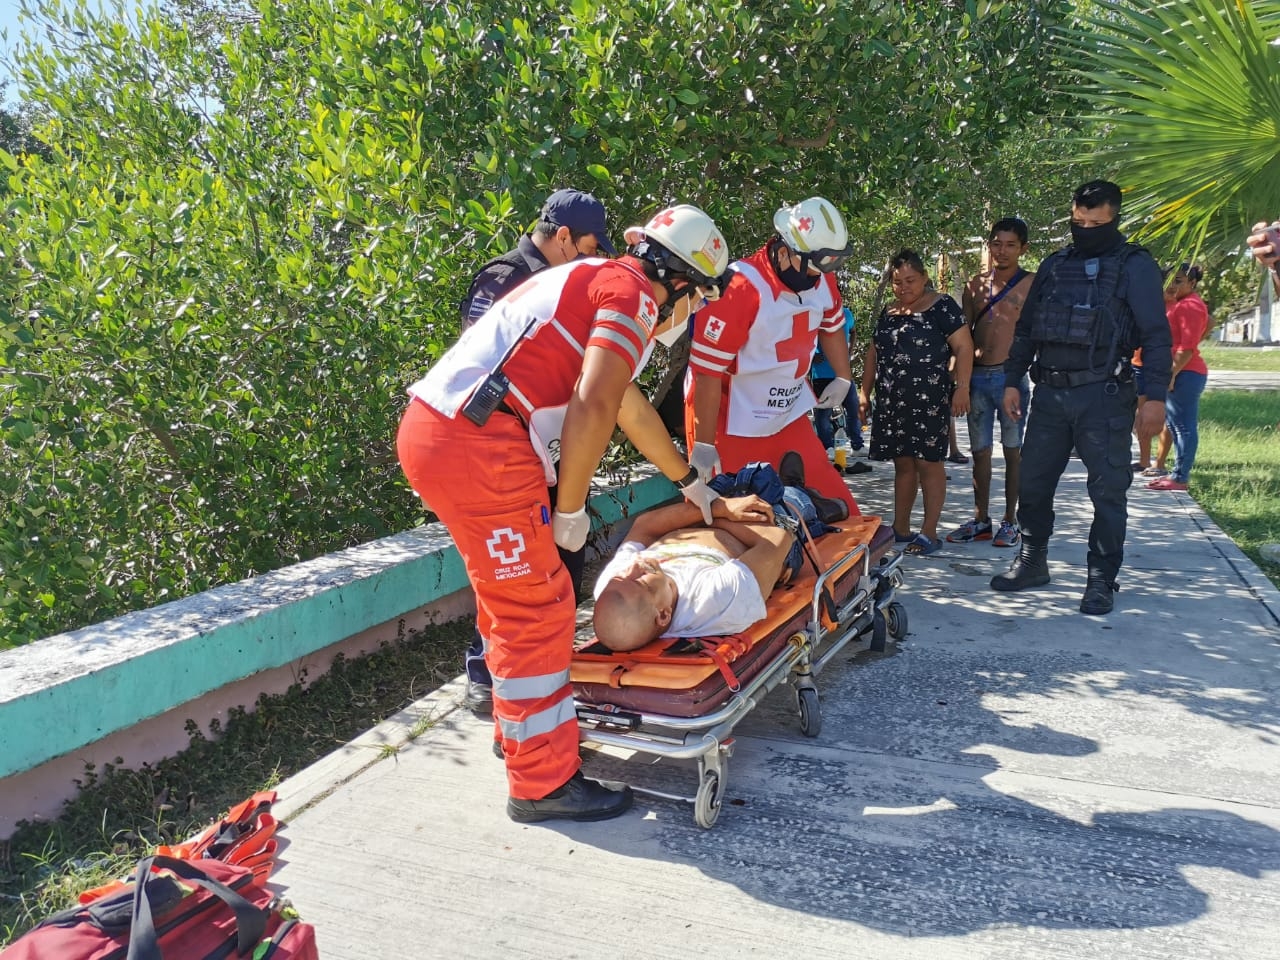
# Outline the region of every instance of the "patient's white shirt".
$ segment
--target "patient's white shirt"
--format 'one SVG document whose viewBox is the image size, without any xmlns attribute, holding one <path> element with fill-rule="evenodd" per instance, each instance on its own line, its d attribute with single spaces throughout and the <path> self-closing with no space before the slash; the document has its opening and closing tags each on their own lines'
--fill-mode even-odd
<svg viewBox="0 0 1280 960">
<path fill-rule="evenodd" d="M 766 607 L 756 578 L 746 565 L 709 546 L 691 543 L 659 543 L 646 548 L 636 541 L 624 541 L 600 573 L 594 591 L 597 599 L 607 583 L 616 576 L 638 555 L 658 559 L 665 573 L 677 584 L 678 595 L 672 621 L 664 636 L 697 637 L 739 633 L 766 616 Z"/>
</svg>

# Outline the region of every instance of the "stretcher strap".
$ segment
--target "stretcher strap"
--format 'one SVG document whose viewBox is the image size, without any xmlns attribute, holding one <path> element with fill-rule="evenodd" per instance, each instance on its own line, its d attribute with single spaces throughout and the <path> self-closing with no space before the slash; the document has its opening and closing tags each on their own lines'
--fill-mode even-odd
<svg viewBox="0 0 1280 960">
<path fill-rule="evenodd" d="M 742 637 L 738 635 L 733 637 L 724 638 L 727 642 L 722 642 L 718 639 L 706 639 L 702 641 L 704 653 L 713 661 L 731 691 L 737 693 L 741 687 L 741 682 L 729 665 L 730 661 L 739 657 L 752 645 L 748 640 L 744 647 Z"/>
<path fill-rule="evenodd" d="M 796 522 L 795 535 L 816 576 L 820 581 L 823 573 L 816 555 L 817 549 L 808 526 L 792 505 L 784 501 L 781 505 Z M 825 583 L 821 586 L 820 598 L 822 609 L 828 619 L 828 627 L 837 621 L 837 606 L 829 588 L 829 584 Z"/>
</svg>

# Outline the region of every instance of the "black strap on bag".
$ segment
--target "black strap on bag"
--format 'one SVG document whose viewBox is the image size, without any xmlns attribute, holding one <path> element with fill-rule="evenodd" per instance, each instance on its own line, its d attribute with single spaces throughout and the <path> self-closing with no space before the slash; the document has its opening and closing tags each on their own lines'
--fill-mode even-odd
<svg viewBox="0 0 1280 960">
<path fill-rule="evenodd" d="M 975 324 L 988 312 L 1005 297 L 1005 295 L 1015 288 L 1028 273 L 1019 267 L 1008 283 L 1002 288 L 1001 292 L 989 300 L 978 313 L 975 317 L 973 323 Z"/>
<path fill-rule="evenodd" d="M 140 860 L 136 870 L 131 933 L 126 960 L 164 960 L 160 951 L 153 915 L 149 881 L 154 881 L 152 866 L 163 868 L 205 889 L 224 902 L 234 915 L 237 932 L 237 953 L 242 956 L 251 952 L 265 935 L 270 911 L 256 906 L 226 885 L 208 876 L 191 862 L 161 855 L 157 855 Z"/>
</svg>

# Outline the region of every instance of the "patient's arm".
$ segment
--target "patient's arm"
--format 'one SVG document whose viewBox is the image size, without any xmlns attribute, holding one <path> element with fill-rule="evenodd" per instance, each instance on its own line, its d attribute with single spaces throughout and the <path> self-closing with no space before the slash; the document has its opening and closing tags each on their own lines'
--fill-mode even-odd
<svg viewBox="0 0 1280 960">
<path fill-rule="evenodd" d="M 769 523 L 746 523 L 725 519 L 714 522 L 716 529 L 723 530 L 742 542 L 746 549 L 737 559 L 746 565 L 754 576 L 761 591 L 761 596 L 767 599 L 774 586 L 780 578 L 795 535 L 788 530 Z"/>
<path fill-rule="evenodd" d="M 705 529 L 700 507 L 687 501 L 682 501 L 639 514 L 625 538 L 649 546 L 667 534 L 685 527 L 698 527 Z M 772 522 L 773 511 L 769 504 L 754 494 L 742 497 L 720 498 L 712 502 L 712 511 L 718 525 L 722 522 L 747 521 Z"/>
</svg>

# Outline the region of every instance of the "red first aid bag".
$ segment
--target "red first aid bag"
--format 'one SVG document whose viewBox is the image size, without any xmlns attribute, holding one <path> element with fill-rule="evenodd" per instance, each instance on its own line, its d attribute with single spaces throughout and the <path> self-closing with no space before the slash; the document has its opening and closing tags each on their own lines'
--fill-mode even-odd
<svg viewBox="0 0 1280 960">
<path fill-rule="evenodd" d="M 205 958 L 251 957 L 255 960 L 319 960 L 312 926 L 281 916 L 279 898 L 254 881 L 252 869 L 214 859 L 191 861 L 153 855 L 140 861 L 132 880 L 116 892 L 49 917 L 0 952 L 0 960 L 201 960 Z"/>
</svg>

